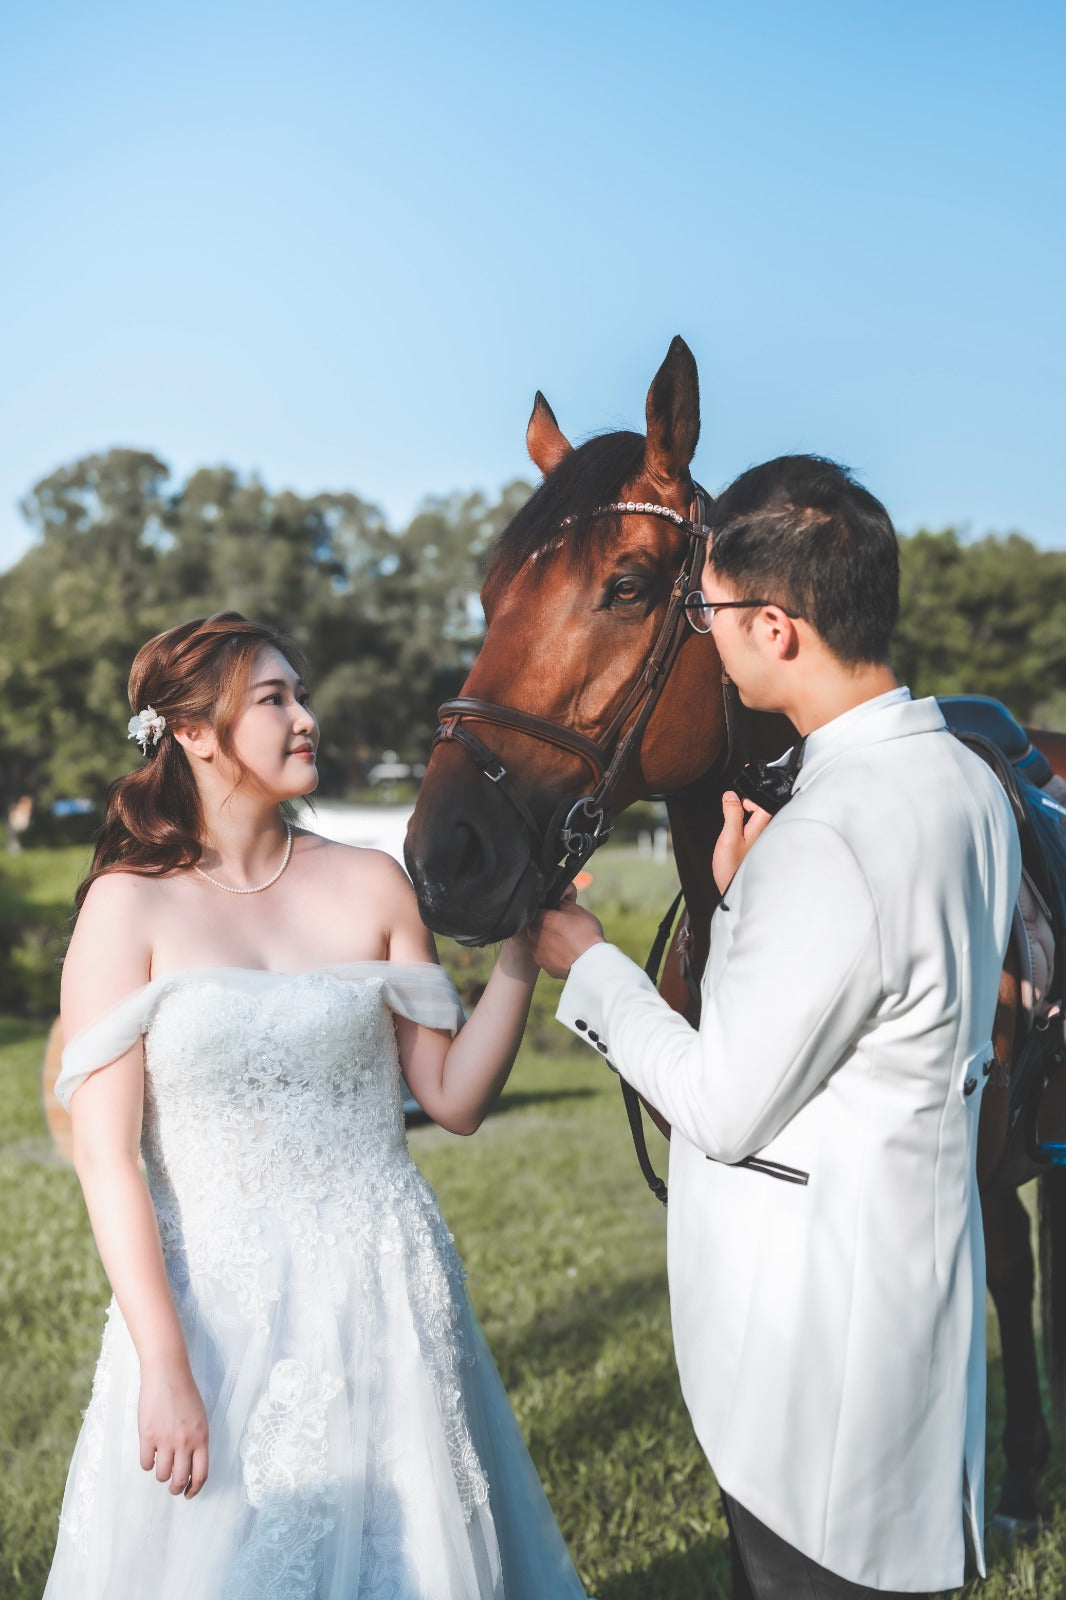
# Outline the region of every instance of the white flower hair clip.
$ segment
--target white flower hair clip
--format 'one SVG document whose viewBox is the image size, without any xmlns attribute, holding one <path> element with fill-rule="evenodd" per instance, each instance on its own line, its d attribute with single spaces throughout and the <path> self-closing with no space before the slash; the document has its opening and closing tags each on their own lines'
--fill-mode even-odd
<svg viewBox="0 0 1066 1600">
<path fill-rule="evenodd" d="M 166 719 L 149 705 L 130 719 L 128 725 L 128 737 L 135 740 L 139 743 L 142 753 L 146 755 L 149 746 L 156 747 L 166 726 Z"/>
</svg>

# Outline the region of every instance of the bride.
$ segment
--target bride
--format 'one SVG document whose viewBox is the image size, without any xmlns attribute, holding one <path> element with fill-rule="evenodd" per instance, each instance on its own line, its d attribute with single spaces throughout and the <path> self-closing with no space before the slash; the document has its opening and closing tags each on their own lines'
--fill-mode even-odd
<svg viewBox="0 0 1066 1600">
<path fill-rule="evenodd" d="M 402 870 L 381 853 L 332 843 L 294 827 L 292 802 L 315 790 L 318 731 L 299 651 L 270 629 L 228 612 L 170 629 L 141 648 L 130 675 L 131 733 L 144 750 L 142 766 L 114 783 L 63 973 L 62 1013 L 66 1045 L 58 1091 L 71 1108 L 76 1163 L 98 1247 L 114 1293 L 89 1406 L 70 1469 L 46 1600 L 190 1600 L 568 1600 L 584 1596 L 464 1291 L 462 1270 L 432 1193 L 406 1152 L 401 1077 L 433 1120 L 458 1133 L 474 1132 L 501 1090 L 518 1048 L 537 972 L 522 938 L 507 940 L 483 996 L 466 1025 Z"/>
</svg>

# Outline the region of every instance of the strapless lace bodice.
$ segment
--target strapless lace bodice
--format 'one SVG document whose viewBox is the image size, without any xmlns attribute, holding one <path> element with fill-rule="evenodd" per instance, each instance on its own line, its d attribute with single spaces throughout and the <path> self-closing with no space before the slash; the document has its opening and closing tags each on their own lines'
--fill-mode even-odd
<svg viewBox="0 0 1066 1600">
<path fill-rule="evenodd" d="M 187 1219 L 191 1208 L 210 1214 L 214 1206 L 252 1208 L 279 1203 L 289 1210 L 326 1201 L 407 1165 L 401 1083 L 392 1019 L 382 1000 L 380 981 L 348 982 L 328 973 L 284 975 L 269 984 L 211 977 L 177 983 L 160 998 L 145 1039 L 146 1090 L 143 1151 L 157 1200 L 170 1188 L 179 1198 Z"/>
<path fill-rule="evenodd" d="M 185 975 L 161 986 L 145 1036 L 145 1104 L 142 1149 L 171 1278 L 184 1288 L 190 1279 L 198 1302 L 226 1321 L 248 1318 L 261 1327 L 300 1263 L 326 1244 L 364 1284 L 392 1229 L 409 1238 L 441 1231 L 435 1198 L 408 1156 L 396 1035 L 379 976 L 352 980 L 331 971 L 279 974 L 236 971 Z M 417 1278 L 420 1289 L 440 1274 L 425 1262 Z M 450 1241 L 440 1238 L 430 1260 Z"/>
<path fill-rule="evenodd" d="M 160 1173 L 168 1167 L 176 1184 L 187 1175 L 209 1191 L 229 1190 L 251 1204 L 277 1197 L 316 1199 L 330 1193 L 342 1174 L 368 1176 L 406 1158 L 401 1082 L 392 1017 L 383 1000 L 380 978 L 354 982 L 323 971 L 291 974 L 240 973 L 183 978 L 162 990 L 145 1036 L 146 1090 L 146 1154 Z"/>
</svg>

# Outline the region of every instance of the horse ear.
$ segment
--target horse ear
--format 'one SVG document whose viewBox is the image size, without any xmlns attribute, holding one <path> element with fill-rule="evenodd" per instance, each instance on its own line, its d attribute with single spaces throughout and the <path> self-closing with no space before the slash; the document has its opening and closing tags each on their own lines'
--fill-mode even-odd
<svg viewBox="0 0 1066 1600">
<path fill-rule="evenodd" d="M 526 433 L 526 444 L 529 455 L 545 477 L 572 451 L 572 446 L 560 430 L 553 412 L 542 393 L 538 389 Z"/>
<path fill-rule="evenodd" d="M 665 359 L 650 386 L 646 404 L 647 438 L 644 469 L 655 479 L 663 483 L 676 482 L 684 476 L 694 455 L 700 432 L 698 371 L 691 351 L 681 336 L 674 336 Z"/>
</svg>

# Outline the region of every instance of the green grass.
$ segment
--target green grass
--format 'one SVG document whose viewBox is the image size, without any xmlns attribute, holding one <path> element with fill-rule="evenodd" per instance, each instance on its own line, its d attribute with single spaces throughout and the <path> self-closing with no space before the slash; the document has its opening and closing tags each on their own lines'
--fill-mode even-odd
<svg viewBox="0 0 1066 1600">
<path fill-rule="evenodd" d="M 0 912 L 14 913 L 22 908 L 38 908 L 53 912 L 57 924 L 65 923 L 72 913 L 72 898 L 75 887 L 87 870 L 91 860 L 91 849 L 76 846 L 53 850 L 34 849 L 15 856 L 5 855 L 0 860 Z"/>
<path fill-rule="evenodd" d="M 72 923 L 72 896 L 91 859 L 91 852 L 82 846 L 53 850 L 35 849 L 18 856 L 0 855 L 0 1014 L 7 1010 L 42 1018 L 53 1015 L 58 1006 L 60 971 Z"/>
<path fill-rule="evenodd" d="M 0 1311 L 0 1371 L 5 1375 L 0 1396 L 0 1594 L 6 1600 L 41 1595 L 50 1559 L 63 1480 L 82 1409 L 87 1402 L 101 1329 L 106 1290 L 74 1174 L 56 1162 L 42 1119 L 39 1083 L 44 1036 L 40 1027 L 0 1018 Z"/>
<path fill-rule="evenodd" d="M 669 1330 L 663 1209 L 647 1194 L 636 1168 L 615 1077 L 552 1020 L 558 986 L 541 980 L 524 1049 L 497 1111 L 470 1141 L 428 1126 L 411 1130 L 411 1150 L 437 1191 L 467 1267 L 469 1289 L 572 1553 L 591 1594 L 605 1600 L 704 1600 L 729 1593 L 725 1532 L 711 1474 L 694 1440 L 678 1391 Z M 0 1018 L 0 1435 L 0 1600 L 37 1600 L 44 1585 L 67 1464 L 91 1382 L 107 1295 L 74 1177 L 53 1160 L 38 1105 L 42 1028 Z M 642 956 L 671 893 L 667 871 L 622 852 L 598 858 L 588 900 L 631 954 Z M 1059 1600 L 1066 1592 L 1066 1522 L 1060 1514 L 1035 1545 L 1022 1549 L 993 1546 L 990 1582 L 964 1591 L 987 1600 Z M 1002 1398 L 995 1327 L 990 1323 L 990 1494 L 1001 1472 Z M 443 952 L 463 986 L 475 991 L 489 957 L 448 948 Z M 1059 1444 L 1049 1478 L 1057 1499 L 1066 1501 L 1066 1452 Z M 81 868 L 53 861 L 50 895 Z M 651 1131 L 652 1157 L 664 1162 L 666 1149 Z"/>
</svg>

